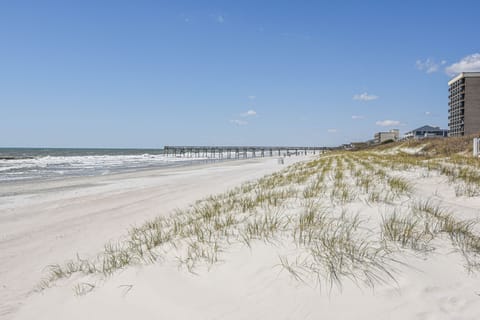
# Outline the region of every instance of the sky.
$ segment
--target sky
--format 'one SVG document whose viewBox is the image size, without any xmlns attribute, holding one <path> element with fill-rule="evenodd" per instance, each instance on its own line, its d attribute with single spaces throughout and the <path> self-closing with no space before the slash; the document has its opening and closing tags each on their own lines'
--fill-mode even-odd
<svg viewBox="0 0 480 320">
<path fill-rule="evenodd" d="M 371 139 L 375 132 L 397 128 L 403 133 L 426 124 L 448 128 L 448 80 L 461 71 L 480 71 L 480 18 L 480 1 L 428 1 L 283 1 L 279 0 L 235 1 L 122 1 L 40 1 L 0 0 L 0 147 L 65 147 L 160 148 L 166 145 L 257 145 L 332 146 Z"/>
</svg>

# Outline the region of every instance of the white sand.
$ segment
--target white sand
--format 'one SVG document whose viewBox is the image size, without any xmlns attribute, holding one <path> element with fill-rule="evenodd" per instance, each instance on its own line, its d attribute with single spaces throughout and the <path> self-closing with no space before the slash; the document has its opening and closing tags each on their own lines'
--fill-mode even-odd
<svg viewBox="0 0 480 320">
<path fill-rule="evenodd" d="M 106 241 L 124 234 L 130 224 L 138 224 L 153 216 L 170 213 L 173 208 L 183 206 L 209 194 L 221 192 L 245 180 L 258 177 L 280 168 L 275 159 L 258 162 L 221 164 L 200 169 L 181 169 L 156 173 L 151 178 L 147 173 L 89 179 L 79 179 L 78 184 L 93 183 L 91 187 L 73 187 L 26 198 L 22 195 L 15 196 L 1 206 L 1 233 L 6 234 L 1 243 L 1 283 L 8 286 L 1 298 L 5 318 L 26 319 L 358 319 L 480 319 L 480 277 L 465 271 L 465 263 L 460 254 L 440 245 L 438 250 L 426 256 L 410 254 L 398 256 L 402 263 L 395 266 L 397 283 L 379 284 L 373 289 L 344 280 L 342 290 L 335 288 L 331 291 L 296 281 L 279 266 L 279 255 L 295 251 L 295 247 L 285 247 L 257 242 L 251 248 L 235 245 L 222 255 L 223 262 L 212 266 L 210 270 L 201 267 L 196 275 L 178 267 L 177 263 L 170 260 L 152 265 L 131 267 L 117 273 L 86 295 L 74 296 L 72 283 L 88 283 L 90 279 L 77 276 L 39 294 L 34 294 L 25 300 L 25 294 L 40 277 L 41 268 L 52 262 L 63 262 L 77 252 L 87 255 L 97 253 Z M 456 197 L 453 186 L 448 184 L 445 177 L 419 170 L 392 173 L 406 178 L 415 185 L 414 198 L 437 201 L 463 219 L 478 217 L 480 210 L 480 197 Z M 373 206 L 361 201 L 355 201 L 347 205 L 350 211 L 359 213 L 376 225 L 386 210 L 384 205 Z M 19 303 L 23 306 L 17 313 L 11 313 Z"/>
<path fill-rule="evenodd" d="M 245 181 L 258 178 L 285 167 L 278 164 L 276 157 L 252 160 L 243 160 L 196 166 L 164 169 L 95 177 L 75 178 L 45 182 L 6 184 L 0 184 L 0 319 L 10 319 L 25 300 L 27 295 L 43 276 L 42 272 L 47 265 L 61 262 L 74 257 L 77 252 L 82 256 L 94 255 L 101 250 L 106 242 L 116 239 L 127 231 L 133 225 L 140 224 L 153 217 L 172 213 L 174 209 L 183 207 L 197 200 L 236 186 Z M 285 165 L 306 159 L 301 157 L 286 158 Z"/>
</svg>

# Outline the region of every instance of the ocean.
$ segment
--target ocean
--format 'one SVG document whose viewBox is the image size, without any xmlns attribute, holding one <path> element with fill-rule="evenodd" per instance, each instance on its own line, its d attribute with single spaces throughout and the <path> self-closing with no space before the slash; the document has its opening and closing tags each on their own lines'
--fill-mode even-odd
<svg viewBox="0 0 480 320">
<path fill-rule="evenodd" d="M 44 179 L 58 179 L 66 177 L 104 175 L 108 174 L 169 166 L 187 165 L 204 162 L 209 159 L 196 159 L 168 157 L 164 156 L 163 149 L 86 149 L 52 148 L 0 148 L 0 183 Z"/>
</svg>

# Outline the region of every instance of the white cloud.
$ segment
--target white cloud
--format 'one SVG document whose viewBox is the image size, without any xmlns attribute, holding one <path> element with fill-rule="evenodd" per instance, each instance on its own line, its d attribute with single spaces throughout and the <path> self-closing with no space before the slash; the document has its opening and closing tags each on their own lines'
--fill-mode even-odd
<svg viewBox="0 0 480 320">
<path fill-rule="evenodd" d="M 350 117 L 354 120 L 365 119 L 365 116 L 361 115 L 353 115 Z"/>
<path fill-rule="evenodd" d="M 248 122 L 243 120 L 236 119 L 234 120 L 230 120 L 230 122 L 234 124 L 239 126 L 243 126 L 248 124 Z"/>
<path fill-rule="evenodd" d="M 401 124 L 400 121 L 392 120 L 385 120 L 381 121 L 377 121 L 376 124 L 376 125 L 384 127 L 395 126 L 397 126 Z"/>
<path fill-rule="evenodd" d="M 430 116 L 431 114 L 431 112 L 430 111 L 426 111 L 425 114 L 426 116 Z"/>
<path fill-rule="evenodd" d="M 425 61 L 419 60 L 416 61 L 416 68 L 421 71 L 425 71 L 428 74 L 438 71 L 440 65 L 433 60 L 434 59 L 427 58 Z M 447 62 L 443 60 L 441 63 L 442 65 L 446 63 Z"/>
<path fill-rule="evenodd" d="M 254 95 L 249 95 L 248 98 L 250 100 L 255 100 L 256 98 L 256 96 Z"/>
<path fill-rule="evenodd" d="M 445 68 L 445 71 L 448 75 L 453 76 L 458 74 L 462 72 L 480 72 L 480 53 L 474 53 L 463 58 L 458 62 L 454 63 L 451 65 Z"/>
<path fill-rule="evenodd" d="M 254 110 L 249 110 L 246 112 L 241 114 L 242 117 L 246 117 L 255 116 L 257 115 L 257 112 Z"/>
<path fill-rule="evenodd" d="M 365 92 L 361 94 L 357 94 L 353 96 L 353 100 L 368 101 L 377 100 L 379 97 L 375 95 L 370 95 L 366 92 Z"/>
<path fill-rule="evenodd" d="M 218 15 L 216 19 L 218 23 L 224 23 L 225 21 L 225 19 L 223 15 Z"/>
<path fill-rule="evenodd" d="M 337 129 L 333 128 L 329 129 L 326 131 L 329 133 L 336 133 L 339 131 Z"/>
</svg>

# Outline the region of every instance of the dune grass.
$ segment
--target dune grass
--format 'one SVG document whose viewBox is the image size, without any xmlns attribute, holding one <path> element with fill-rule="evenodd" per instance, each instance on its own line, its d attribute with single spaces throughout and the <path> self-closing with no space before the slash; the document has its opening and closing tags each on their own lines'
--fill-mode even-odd
<svg viewBox="0 0 480 320">
<path fill-rule="evenodd" d="M 451 176 L 454 184 L 460 186 L 459 182 L 472 186 L 480 185 L 480 177 L 473 169 L 476 165 L 468 161 L 428 159 L 402 154 L 397 156 L 372 152 L 339 152 L 328 154 L 311 161 L 292 165 L 281 171 L 247 183 L 221 194 L 198 201 L 187 208 L 173 212 L 170 216 L 159 217 L 134 228 L 116 242 L 105 245 L 104 250 L 94 257 L 84 258 L 78 256 L 64 263 L 49 266 L 47 274 L 37 288 L 42 290 L 74 274 L 105 279 L 122 269 L 133 265 L 159 263 L 167 259 L 174 259 L 180 267 L 194 273 L 202 266 L 210 268 L 223 259 L 227 251 L 239 246 L 246 246 L 254 250 L 256 242 L 260 241 L 279 248 L 295 246 L 297 254 L 279 256 L 279 265 L 297 280 L 331 290 L 334 286 L 341 289 L 344 280 L 371 287 L 379 283 L 395 283 L 392 254 L 408 250 L 427 252 L 433 251 L 432 240 L 447 234 L 452 244 L 465 258 L 468 269 L 479 269 L 480 238 L 474 231 L 474 222 L 460 221 L 430 202 L 416 200 L 414 183 L 401 174 L 416 168 Z M 374 226 L 358 212 L 351 212 L 349 208 L 354 203 L 383 206 L 391 209 L 391 213 L 382 216 L 378 225 Z M 74 294 L 83 295 L 95 289 L 96 283 L 80 282 L 74 286 Z M 407 207 L 411 210 L 407 212 L 397 209 Z M 391 243 L 398 244 L 398 248 L 392 247 Z M 467 168 L 462 172 L 458 166 Z M 453 166 L 453 173 L 447 170 Z"/>
<path fill-rule="evenodd" d="M 391 215 L 382 217 L 382 238 L 387 241 L 391 241 L 399 244 L 403 248 L 409 248 L 414 250 L 414 251 L 426 253 L 432 249 L 429 245 L 430 241 L 434 239 L 435 235 L 430 228 L 431 226 L 427 221 L 411 214 L 402 215 L 394 211 Z"/>
<path fill-rule="evenodd" d="M 418 215 L 423 216 L 430 228 L 431 235 L 447 234 L 453 245 L 464 257 L 467 269 L 471 270 L 480 268 L 480 236 L 474 231 L 479 221 L 474 220 L 461 220 L 456 218 L 454 214 L 440 208 L 439 204 L 434 204 L 427 200 L 428 201 L 418 202 L 413 204 L 413 211 Z"/>
</svg>

